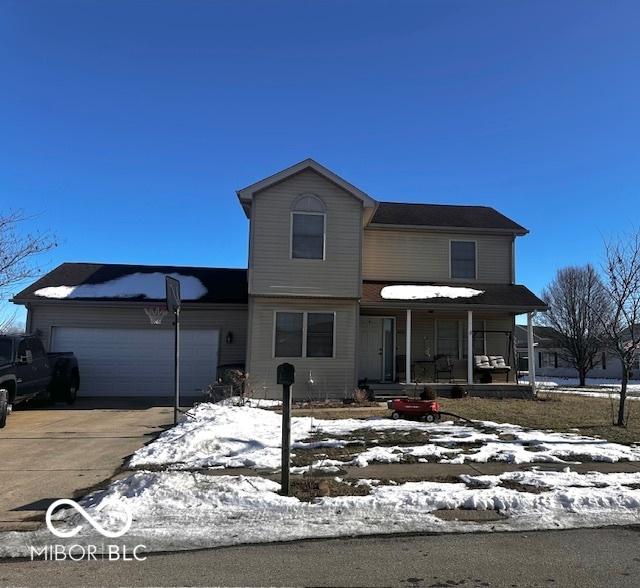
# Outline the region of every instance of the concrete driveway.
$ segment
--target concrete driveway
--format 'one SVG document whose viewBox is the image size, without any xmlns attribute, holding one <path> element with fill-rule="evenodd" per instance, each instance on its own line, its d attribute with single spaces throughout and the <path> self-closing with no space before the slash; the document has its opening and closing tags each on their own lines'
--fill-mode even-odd
<svg viewBox="0 0 640 588">
<path fill-rule="evenodd" d="M 26 530 L 42 524 L 48 504 L 59 498 L 74 498 L 82 495 L 95 486 L 104 484 L 118 473 L 124 459 L 172 423 L 173 413 L 171 407 L 154 405 L 149 401 L 122 399 L 80 399 L 71 407 L 57 404 L 55 408 L 33 405 L 17 410 L 9 416 L 6 427 L 0 430 L 0 530 Z"/>
</svg>

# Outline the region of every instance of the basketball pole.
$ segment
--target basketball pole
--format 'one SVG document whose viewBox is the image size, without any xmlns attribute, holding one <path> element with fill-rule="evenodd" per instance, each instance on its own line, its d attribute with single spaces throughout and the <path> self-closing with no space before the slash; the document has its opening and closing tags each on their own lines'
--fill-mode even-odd
<svg viewBox="0 0 640 588">
<path fill-rule="evenodd" d="M 174 324 L 175 328 L 174 339 L 174 389 L 175 393 L 174 406 L 174 425 L 178 423 L 179 403 L 179 396 L 180 392 L 179 387 L 179 381 L 180 373 L 179 375 L 180 345 L 180 308 L 178 307 L 175 311 L 175 317 Z"/>
<path fill-rule="evenodd" d="M 174 313 L 174 408 L 174 426 L 178 421 L 178 415 L 180 411 L 179 403 L 180 399 L 179 381 L 180 375 L 179 365 L 180 359 L 180 309 L 181 305 L 180 282 L 173 276 L 165 275 L 165 293 L 167 310 Z"/>
</svg>

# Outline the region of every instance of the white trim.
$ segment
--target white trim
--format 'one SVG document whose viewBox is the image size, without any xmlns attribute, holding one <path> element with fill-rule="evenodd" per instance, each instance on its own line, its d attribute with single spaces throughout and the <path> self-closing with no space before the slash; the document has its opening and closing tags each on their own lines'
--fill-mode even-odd
<svg viewBox="0 0 640 588">
<path fill-rule="evenodd" d="M 326 247 L 327 225 L 327 214 L 324 212 L 309 212 L 292 210 L 290 213 L 290 221 L 289 250 L 289 259 L 291 260 L 307 262 L 315 262 L 326 261 Z M 323 216 L 323 246 L 322 257 L 321 259 L 315 258 L 307 258 L 293 257 L 293 215 L 298 215 Z"/>
<path fill-rule="evenodd" d="M 331 310 L 315 310 L 309 311 L 305 310 L 281 309 L 272 309 L 272 359 L 309 359 L 313 360 L 320 359 L 336 359 L 337 335 L 337 311 Z M 303 314 L 302 327 L 302 343 L 301 356 L 275 356 L 276 337 L 277 313 Z M 307 356 L 307 333 L 308 327 L 307 322 L 309 314 L 329 314 L 333 315 L 333 326 L 332 355 L 324 357 L 313 357 Z"/>
<path fill-rule="evenodd" d="M 511 247 L 511 284 L 516 284 L 516 239 L 517 238 L 513 237 Z"/>
<path fill-rule="evenodd" d="M 487 341 L 486 324 L 486 320 L 482 320 L 483 336 L 483 355 L 487 355 Z"/>
<path fill-rule="evenodd" d="M 536 389 L 536 359 L 534 351 L 535 348 L 534 343 L 533 318 L 534 313 L 530 312 L 527 315 L 527 336 L 528 350 L 527 348 L 528 356 L 528 370 L 529 382 L 535 395 Z"/>
<path fill-rule="evenodd" d="M 478 281 L 478 241 L 474 239 L 460 239 L 454 238 L 449 240 L 449 248 L 448 252 L 449 266 L 449 279 L 453 280 L 464 281 Z M 475 276 L 474 278 L 456 278 L 452 277 L 452 250 L 451 252 L 453 242 L 470 243 L 474 243 L 474 248 L 475 266 L 474 270 Z"/>
<path fill-rule="evenodd" d="M 255 193 L 265 189 L 290 177 L 307 169 L 311 169 L 347 192 L 362 202 L 365 208 L 372 208 L 376 205 L 376 201 L 368 195 L 351 184 L 327 168 L 310 158 L 304 160 L 257 182 L 237 191 L 237 195 L 243 206 L 246 212 Z"/>
<path fill-rule="evenodd" d="M 405 342 L 405 384 L 412 384 L 411 371 L 411 355 L 412 351 L 411 346 L 412 335 L 411 331 L 412 325 L 412 309 L 406 309 L 406 316 L 405 333 L 406 337 Z"/>
<path fill-rule="evenodd" d="M 392 382 L 395 382 L 396 378 L 396 372 L 397 372 L 396 368 L 397 346 L 397 322 L 395 316 L 391 316 L 393 323 L 393 340 L 392 344 L 393 348 L 393 355 L 392 378 Z"/>
<path fill-rule="evenodd" d="M 467 382 L 469 385 L 473 384 L 473 315 L 473 311 L 468 309 L 467 314 Z"/>
</svg>

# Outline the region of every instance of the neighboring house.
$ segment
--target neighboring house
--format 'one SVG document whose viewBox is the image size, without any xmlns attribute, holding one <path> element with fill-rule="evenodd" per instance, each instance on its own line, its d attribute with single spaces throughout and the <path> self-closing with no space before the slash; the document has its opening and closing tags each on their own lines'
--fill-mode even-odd
<svg viewBox="0 0 640 588">
<path fill-rule="evenodd" d="M 578 378 L 578 372 L 566 358 L 558 342 L 558 332 L 551 327 L 543 326 L 534 326 L 534 354 L 536 375 L 549 377 Z M 620 379 L 622 375 L 621 363 L 615 354 L 605 348 L 599 352 L 592 368 L 587 374 L 587 378 L 599 378 Z M 528 371 L 527 328 L 521 325 L 516 325 L 516 339 L 519 362 L 518 369 L 522 371 Z M 631 378 L 640 378 L 640 353 L 636 358 L 632 370 Z"/>
<path fill-rule="evenodd" d="M 28 309 L 28 330 L 40 332 L 51 350 L 74 350 L 81 364 L 84 394 L 168 394 L 171 389 L 171 325 L 168 317 L 158 326 L 150 325 L 145 311 L 161 302 L 164 273 L 179 274 L 185 301 L 182 315 L 183 389 L 195 392 L 214 380 L 217 365 L 245 361 L 251 388 L 258 393 L 279 397 L 275 367 L 286 360 L 296 366 L 296 397 L 349 395 L 360 380 L 386 383 L 434 380 L 434 356 L 449 357 L 455 380 L 472 383 L 474 375 L 467 348 L 471 342 L 474 354 L 502 355 L 515 368 L 515 315 L 546 309 L 545 304 L 524 286 L 515 284 L 515 240 L 528 230 L 489 207 L 379 202 L 314 161 L 309 159 L 238 191 L 238 197 L 249 222 L 249 270 L 66 263 L 54 270 L 13 298 Z"/>
</svg>

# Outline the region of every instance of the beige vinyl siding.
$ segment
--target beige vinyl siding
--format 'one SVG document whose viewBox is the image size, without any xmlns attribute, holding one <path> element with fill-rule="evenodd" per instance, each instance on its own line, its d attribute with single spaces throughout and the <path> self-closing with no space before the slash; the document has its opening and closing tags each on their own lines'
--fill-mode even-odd
<svg viewBox="0 0 640 588">
<path fill-rule="evenodd" d="M 252 297 L 250 301 L 252 320 L 251 336 L 248 367 L 250 385 L 256 397 L 281 398 L 281 387 L 276 385 L 276 366 L 286 361 L 296 365 L 296 382 L 293 388 L 294 398 L 300 399 L 309 398 L 342 397 L 356 386 L 356 339 L 358 315 L 358 306 L 357 301 L 313 299 L 289 299 Z M 274 323 L 276 311 L 300 311 L 335 312 L 334 358 L 277 358 L 273 357 Z M 314 382 L 313 386 L 309 384 L 310 375 Z"/>
<path fill-rule="evenodd" d="M 307 170 L 261 192 L 254 197 L 251 214 L 251 242 L 249 282 L 249 293 L 262 295 L 360 297 L 361 238 L 362 234 L 362 202 L 313 171 Z M 290 259 L 291 206 L 300 194 L 314 194 L 322 200 L 326 207 L 326 221 L 325 260 Z"/>
<path fill-rule="evenodd" d="M 167 315 L 160 326 L 151 325 L 144 311 L 144 305 L 118 306 L 69 302 L 33 305 L 29 312 L 31 332 L 40 331 L 45 347 L 49 348 L 52 327 L 87 327 L 110 328 L 173 329 L 171 318 Z M 204 309 L 184 306 L 181 313 L 181 326 L 186 329 L 210 329 L 215 328 L 220 330 L 219 355 L 219 364 L 234 363 L 241 363 L 245 361 L 247 330 L 247 307 L 223 305 L 218 309 L 210 308 Z M 234 333 L 232 343 L 226 343 L 225 339 L 228 332 Z"/>
<path fill-rule="evenodd" d="M 512 270 L 512 237 L 499 235 L 469 234 L 461 234 L 421 230 L 399 230 L 367 228 L 364 232 L 363 257 L 363 279 L 412 281 L 450 280 L 449 257 L 450 240 L 476 241 L 477 271 L 477 282 L 510 283 Z"/>
</svg>

